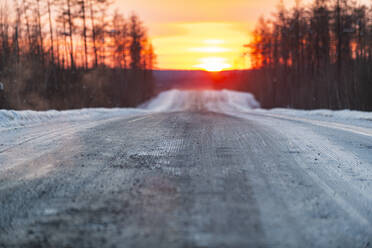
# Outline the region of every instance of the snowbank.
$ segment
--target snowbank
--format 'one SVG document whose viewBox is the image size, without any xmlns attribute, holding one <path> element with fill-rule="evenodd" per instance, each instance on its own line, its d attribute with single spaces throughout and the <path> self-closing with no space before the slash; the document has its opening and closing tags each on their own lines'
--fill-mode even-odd
<svg viewBox="0 0 372 248">
<path fill-rule="evenodd" d="M 87 121 L 91 121 L 109 118 L 132 115 L 139 114 L 145 112 L 144 110 L 136 109 L 110 109 L 98 108 L 96 109 L 84 109 L 78 110 L 58 111 L 54 110 L 46 111 L 22 111 L 4 110 L 0 110 L 0 127 L 10 127 L 25 126 L 49 122 L 70 122 Z"/>
<path fill-rule="evenodd" d="M 255 110 L 255 112 L 264 113 L 271 113 L 285 115 L 301 117 L 308 118 L 315 118 L 320 119 L 318 118 L 324 119 L 324 118 L 328 119 L 344 121 L 354 121 L 358 120 L 367 121 L 372 121 L 372 112 L 366 112 L 350 110 L 335 110 L 337 111 L 324 109 L 312 110 L 303 110 L 289 109 L 277 108 L 269 110 L 259 109 Z"/>
</svg>

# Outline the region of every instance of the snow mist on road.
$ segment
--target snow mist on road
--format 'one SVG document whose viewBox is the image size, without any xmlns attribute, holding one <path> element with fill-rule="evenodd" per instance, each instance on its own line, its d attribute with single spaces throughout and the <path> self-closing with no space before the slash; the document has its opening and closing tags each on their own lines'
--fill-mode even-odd
<svg viewBox="0 0 372 248">
<path fill-rule="evenodd" d="M 223 90 L 219 91 L 211 90 L 170 90 L 160 94 L 154 99 L 143 105 L 143 108 L 153 111 L 180 111 L 201 110 L 221 112 L 240 111 L 245 111 L 260 107 L 260 104 L 255 99 L 253 95 L 249 93 L 238 92 L 229 90 Z"/>
<path fill-rule="evenodd" d="M 263 110 L 251 94 L 224 90 L 183 91 L 171 90 L 162 93 L 150 101 L 135 109 L 93 109 L 39 112 L 27 111 L 0 111 L 0 247 L 223 247 L 369 247 L 372 241 L 372 114 L 367 112 L 322 110 L 308 111 L 285 109 Z"/>
</svg>

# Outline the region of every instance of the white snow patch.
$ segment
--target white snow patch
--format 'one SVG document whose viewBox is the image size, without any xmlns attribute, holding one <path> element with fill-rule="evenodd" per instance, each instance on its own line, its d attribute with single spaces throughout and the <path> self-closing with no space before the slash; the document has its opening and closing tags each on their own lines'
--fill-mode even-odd
<svg viewBox="0 0 372 248">
<path fill-rule="evenodd" d="M 255 110 L 256 113 L 270 114 L 277 114 L 289 116 L 299 117 L 311 119 L 332 121 L 353 124 L 362 124 L 360 125 L 372 124 L 372 112 L 368 112 L 351 110 L 330 110 L 326 109 L 310 110 L 300 110 L 292 109 L 277 108 L 269 110 L 259 109 Z"/>
<path fill-rule="evenodd" d="M 58 111 L 54 110 L 44 111 L 32 111 L 28 110 L 24 111 L 4 110 L 0 110 L 0 127 L 6 128 L 9 127 L 14 127 L 27 126 L 47 123 L 52 122 L 70 122 L 89 121 L 93 121 L 117 117 L 134 115 L 137 114 L 145 113 L 146 111 L 138 109 L 122 109 L 118 108 L 114 109 L 97 108 L 95 109 L 84 109 L 76 110 Z"/>
</svg>

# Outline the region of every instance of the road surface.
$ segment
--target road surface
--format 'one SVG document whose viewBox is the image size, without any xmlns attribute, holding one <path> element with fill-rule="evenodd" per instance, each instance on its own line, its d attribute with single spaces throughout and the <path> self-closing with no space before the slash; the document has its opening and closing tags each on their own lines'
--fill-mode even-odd
<svg viewBox="0 0 372 248">
<path fill-rule="evenodd" d="M 211 111 L 211 102 L 216 106 L 219 99 L 205 99 L 197 92 L 188 97 L 190 103 L 185 110 L 172 112 L 153 112 L 127 117 L 70 125 L 61 124 L 45 127 L 33 127 L 40 132 L 28 137 L 21 133 L 13 145 L 2 144 L 0 156 L 0 247 L 176 247 L 353 247 L 364 248 L 372 246 L 372 128 L 332 123 L 255 112 Z"/>
</svg>

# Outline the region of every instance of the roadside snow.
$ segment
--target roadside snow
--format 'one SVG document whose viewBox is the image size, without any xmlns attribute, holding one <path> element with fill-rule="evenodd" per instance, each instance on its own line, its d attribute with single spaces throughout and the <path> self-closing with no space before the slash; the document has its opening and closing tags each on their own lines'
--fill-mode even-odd
<svg viewBox="0 0 372 248">
<path fill-rule="evenodd" d="M 254 113 L 269 115 L 275 115 L 278 117 L 283 116 L 299 118 L 318 121 L 325 121 L 333 123 L 340 123 L 347 124 L 355 126 L 368 128 L 372 128 L 372 112 L 368 112 L 349 110 L 329 110 L 325 109 L 313 110 L 301 110 L 289 109 L 278 108 L 269 110 L 259 109 L 255 109 Z"/>
<path fill-rule="evenodd" d="M 190 110 L 206 110 L 228 114 L 247 113 L 293 117 L 350 124 L 370 128 L 372 125 L 372 112 L 366 112 L 346 110 L 335 111 L 322 109 L 309 111 L 303 110 L 286 109 L 280 108 L 268 110 L 261 109 L 259 103 L 252 94 L 248 93 L 226 90 L 217 91 L 215 90 L 180 90 L 174 89 L 160 93 L 158 96 L 137 108 L 126 108 L 106 109 L 102 108 L 60 111 L 53 110 L 41 112 L 33 111 L 24 111 L 0 110 L 0 129 L 15 128 L 50 123 L 72 123 L 86 121 L 91 121 L 104 120 L 116 117 L 122 117 L 157 112 L 170 112 Z"/>
<path fill-rule="evenodd" d="M 269 110 L 265 110 L 261 109 L 256 111 L 265 113 L 269 112 L 273 113 L 289 115 L 297 116 L 306 117 L 306 116 L 331 118 L 345 120 L 359 120 L 372 121 L 372 112 L 367 112 L 348 110 L 335 110 L 337 111 L 324 109 L 312 110 L 299 110 L 291 109 L 276 108 L 276 109 Z"/>
<path fill-rule="evenodd" d="M 0 127 L 4 128 L 15 127 L 19 127 L 56 122 L 70 122 L 89 121 L 93 121 L 105 119 L 110 118 L 140 114 L 145 112 L 144 110 L 136 109 L 119 109 L 121 108 L 111 109 L 97 108 L 95 109 L 86 109 L 76 110 L 58 111 L 54 110 L 46 111 L 28 111 L 0 110 Z"/>
<path fill-rule="evenodd" d="M 131 118 L 148 112 L 140 109 L 107 109 L 101 108 L 99 109 L 88 109 L 61 111 L 52 110 L 48 111 L 24 111 L 0 110 L 0 171 L 32 160 L 41 155 L 52 151 L 56 149 L 60 149 L 58 145 L 60 140 L 63 139 L 78 137 L 76 133 L 90 128 L 99 125 L 121 118 Z M 73 142 L 79 142 L 78 139 Z"/>
</svg>

